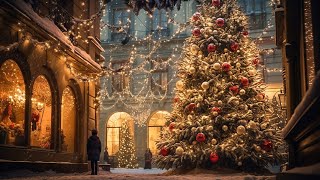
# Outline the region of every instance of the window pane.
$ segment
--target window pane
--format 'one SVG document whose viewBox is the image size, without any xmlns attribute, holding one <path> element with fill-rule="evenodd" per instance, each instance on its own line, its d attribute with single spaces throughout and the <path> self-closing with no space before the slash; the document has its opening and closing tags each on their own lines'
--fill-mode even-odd
<svg viewBox="0 0 320 180">
<path fill-rule="evenodd" d="M 25 136 L 24 132 L 25 122 L 25 88 L 24 79 L 21 71 L 19 67 L 15 62 L 11 60 L 7 60 L 1 65 L 0 70 L 0 144 L 9 144 L 21 146 L 21 145 L 25 145 Z"/>
<path fill-rule="evenodd" d="M 61 118 L 61 135 L 62 151 L 70 152 L 74 152 L 75 150 L 74 143 L 75 145 L 75 139 L 76 119 L 76 103 L 74 94 L 70 87 L 67 87 L 63 92 L 62 98 L 61 113 L 62 117 Z"/>
<path fill-rule="evenodd" d="M 31 143 L 30 141 L 31 146 L 34 146 L 43 148 L 50 149 L 52 140 L 51 139 L 51 132 L 52 118 L 51 120 L 52 114 L 52 108 L 51 104 L 52 104 L 51 90 L 49 84 L 47 80 L 44 76 L 40 76 L 36 78 L 36 79 L 33 86 L 32 105 L 31 131 Z"/>
</svg>

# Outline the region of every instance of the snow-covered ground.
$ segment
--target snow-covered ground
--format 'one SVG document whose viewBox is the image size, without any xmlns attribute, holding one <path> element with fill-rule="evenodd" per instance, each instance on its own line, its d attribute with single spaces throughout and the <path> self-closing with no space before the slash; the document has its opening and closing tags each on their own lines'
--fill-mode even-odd
<svg viewBox="0 0 320 180">
<path fill-rule="evenodd" d="M 169 171 L 158 169 L 145 169 L 147 170 L 141 168 L 137 169 L 132 169 L 116 168 L 111 170 L 111 172 L 107 172 L 102 170 L 98 171 L 98 175 L 90 175 L 90 172 L 84 173 L 72 173 L 68 174 L 62 173 L 56 173 L 52 171 L 48 171 L 39 173 L 33 172 L 26 170 L 22 170 L 11 172 L 0 172 L 0 179 L 10 179 L 14 180 L 18 179 L 35 180 L 63 180 L 67 179 L 74 180 L 72 179 L 91 180 L 107 179 L 118 180 L 210 180 L 259 180 L 274 180 L 276 176 L 255 176 L 242 173 L 232 173 L 208 172 L 194 171 L 189 173 L 176 175 Z"/>
</svg>

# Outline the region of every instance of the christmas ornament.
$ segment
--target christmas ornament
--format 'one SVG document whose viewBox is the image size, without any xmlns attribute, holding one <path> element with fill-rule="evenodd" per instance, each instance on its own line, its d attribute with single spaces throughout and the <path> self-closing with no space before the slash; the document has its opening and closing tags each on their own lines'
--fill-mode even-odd
<svg viewBox="0 0 320 180">
<path fill-rule="evenodd" d="M 186 106 L 186 110 L 190 112 L 195 110 L 196 106 L 196 104 L 194 103 L 190 103 L 190 104 Z"/>
<path fill-rule="evenodd" d="M 256 58 L 251 62 L 255 65 L 258 65 L 260 60 L 258 59 L 260 58 Z"/>
<path fill-rule="evenodd" d="M 164 148 L 161 148 L 160 153 L 162 156 L 167 156 L 169 153 L 168 149 L 166 147 L 162 147 Z"/>
<path fill-rule="evenodd" d="M 207 90 L 209 87 L 209 82 L 203 82 L 201 85 L 202 89 Z"/>
<path fill-rule="evenodd" d="M 197 55 L 200 49 L 199 46 L 195 45 L 197 44 L 192 44 L 194 45 L 191 45 L 191 52 L 193 55 Z"/>
<path fill-rule="evenodd" d="M 232 42 L 230 46 L 231 50 L 234 52 L 238 50 L 239 46 L 239 44 L 235 42 Z"/>
<path fill-rule="evenodd" d="M 204 142 L 206 139 L 205 135 L 202 133 L 198 133 L 196 136 L 196 140 L 199 142 Z"/>
<path fill-rule="evenodd" d="M 179 97 L 175 97 L 174 99 L 174 103 L 176 103 L 180 101 L 180 98 Z"/>
<path fill-rule="evenodd" d="M 237 62 L 239 63 L 236 63 L 236 67 L 238 68 L 241 67 L 241 63 Z"/>
<path fill-rule="evenodd" d="M 184 151 L 184 149 L 180 146 L 176 148 L 175 154 L 178 155 L 182 155 Z"/>
<path fill-rule="evenodd" d="M 207 48 L 207 49 L 209 53 L 212 52 L 216 51 L 217 48 L 215 44 L 211 43 L 210 43 Z"/>
<path fill-rule="evenodd" d="M 194 28 L 192 32 L 193 35 L 197 37 L 198 37 L 202 34 L 201 33 L 199 28 Z"/>
<path fill-rule="evenodd" d="M 213 130 L 213 126 L 209 126 L 205 129 L 208 131 L 212 131 Z"/>
<path fill-rule="evenodd" d="M 220 70 L 221 66 L 220 63 L 214 63 L 213 65 L 213 69 L 216 70 Z"/>
<path fill-rule="evenodd" d="M 253 146 L 256 152 L 257 150 L 257 152 L 261 151 L 261 147 L 257 145 L 254 144 Z"/>
<path fill-rule="evenodd" d="M 256 70 L 254 69 L 250 69 L 248 72 L 249 75 L 251 76 L 255 76 L 256 74 Z"/>
<path fill-rule="evenodd" d="M 256 99 L 259 101 L 263 101 L 265 97 L 266 96 L 262 93 L 260 93 L 256 95 Z"/>
<path fill-rule="evenodd" d="M 242 87 L 243 85 L 245 87 L 249 85 L 249 81 L 248 78 L 244 77 L 242 77 L 241 80 Z"/>
<path fill-rule="evenodd" d="M 243 89 L 241 89 L 239 92 L 240 95 L 243 95 L 247 92 Z"/>
<path fill-rule="evenodd" d="M 221 111 L 222 110 L 218 107 L 213 107 L 211 110 L 211 112 L 215 112 L 220 113 Z"/>
<path fill-rule="evenodd" d="M 201 15 L 199 12 L 197 12 L 193 14 L 192 19 L 194 21 L 198 21 L 200 19 Z"/>
<path fill-rule="evenodd" d="M 215 164 L 216 163 L 218 162 L 219 158 L 218 154 L 214 152 L 213 151 L 210 155 L 210 161 Z"/>
<path fill-rule="evenodd" d="M 243 30 L 245 31 L 242 31 L 242 33 L 244 36 L 248 36 L 248 34 L 249 34 L 247 30 Z"/>
<path fill-rule="evenodd" d="M 262 149 L 268 152 L 272 150 L 272 142 L 269 140 L 266 139 L 262 142 L 261 147 Z"/>
<path fill-rule="evenodd" d="M 232 94 L 236 95 L 239 91 L 239 87 L 237 85 L 229 87 L 229 89 L 232 93 Z"/>
<path fill-rule="evenodd" d="M 216 21 L 216 25 L 219 27 L 223 27 L 224 26 L 225 20 L 222 18 L 218 18 Z"/>
<path fill-rule="evenodd" d="M 212 5 L 216 7 L 220 6 L 221 3 L 220 0 L 212 0 Z"/>
<path fill-rule="evenodd" d="M 180 80 L 176 82 L 176 88 L 179 90 L 183 90 L 184 83 Z"/>
<path fill-rule="evenodd" d="M 193 67 L 190 67 L 189 70 L 190 73 L 194 74 L 196 71 L 197 70 Z"/>
<path fill-rule="evenodd" d="M 225 72 L 227 72 L 231 70 L 231 66 L 230 63 L 226 62 L 225 61 L 222 65 L 222 70 Z"/>
<path fill-rule="evenodd" d="M 257 129 L 258 126 L 257 125 L 254 121 L 249 121 L 248 126 L 248 128 L 253 129 Z"/>
<path fill-rule="evenodd" d="M 196 127 L 192 127 L 191 130 L 193 132 L 194 132 L 198 129 Z"/>
<path fill-rule="evenodd" d="M 175 127 L 175 122 L 171 122 L 169 126 L 169 130 L 172 132 Z"/>
<path fill-rule="evenodd" d="M 214 137 L 211 141 L 212 144 L 215 145 L 217 144 L 217 141 Z"/>
<path fill-rule="evenodd" d="M 244 126 L 240 125 L 241 126 L 238 126 L 236 130 L 238 132 L 236 133 L 240 135 L 245 134 L 246 130 Z"/>
<path fill-rule="evenodd" d="M 219 34 L 218 33 L 218 31 L 217 30 L 213 30 L 212 34 L 213 33 L 215 35 Z"/>
<path fill-rule="evenodd" d="M 228 126 L 224 125 L 223 124 L 222 129 L 223 131 L 227 131 L 228 130 Z"/>
<path fill-rule="evenodd" d="M 220 100 L 217 101 L 219 102 L 217 102 L 219 106 L 220 106 L 224 103 Z"/>
</svg>

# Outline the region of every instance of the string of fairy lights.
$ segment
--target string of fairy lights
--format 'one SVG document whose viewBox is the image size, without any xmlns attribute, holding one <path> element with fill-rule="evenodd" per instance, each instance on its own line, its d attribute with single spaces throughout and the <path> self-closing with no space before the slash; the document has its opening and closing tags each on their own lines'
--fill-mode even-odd
<svg viewBox="0 0 320 180">
<path fill-rule="evenodd" d="M 101 110 L 109 110 L 113 108 L 118 104 L 122 104 L 133 113 L 137 120 L 137 125 L 144 125 L 146 120 L 145 116 L 149 116 L 152 102 L 163 101 L 170 97 L 170 85 L 175 81 L 176 77 L 175 70 L 170 78 L 164 83 L 159 84 L 153 74 L 163 67 L 170 65 L 175 68 L 175 62 L 179 57 L 182 49 L 183 39 L 190 28 L 188 21 L 184 22 L 178 22 L 174 19 L 177 15 L 173 11 L 166 13 L 167 23 L 171 25 L 175 31 L 169 36 L 154 38 L 162 29 L 159 25 L 154 31 L 141 38 L 133 34 L 129 29 L 132 20 L 128 17 L 125 24 L 114 25 L 113 23 L 105 22 L 102 17 L 100 25 L 101 32 L 107 29 L 112 32 L 122 33 L 127 37 L 131 38 L 132 43 L 124 44 L 110 44 L 107 56 L 108 61 L 101 64 L 102 72 L 96 75 L 79 72 L 71 63 L 66 62 L 66 66 L 69 68 L 71 73 L 80 81 L 98 81 L 101 77 L 101 89 L 95 102 L 100 105 Z M 84 35 L 89 34 L 94 27 L 95 20 L 106 14 L 107 8 L 106 3 L 100 2 L 101 7 L 98 12 L 92 15 L 87 19 L 83 19 L 83 13 L 77 18 L 71 16 L 67 14 L 76 23 L 71 26 L 65 35 L 73 43 L 81 42 L 88 44 L 88 39 Z M 19 43 L 23 42 L 27 40 L 37 45 L 39 45 L 46 50 L 52 49 L 56 52 L 60 52 L 62 56 L 66 56 L 66 49 L 61 47 L 61 44 L 51 41 L 40 42 L 34 39 L 29 34 L 22 37 Z M 129 81 L 125 89 L 120 92 L 111 92 L 106 88 L 111 85 L 108 82 L 115 76 L 123 76 L 132 77 L 135 82 Z M 112 63 L 117 60 L 116 53 L 124 47 L 127 48 L 128 53 L 127 57 L 121 58 L 129 60 L 118 69 L 114 69 Z M 50 2 L 52 6 L 52 11 L 56 15 L 63 17 L 67 13 L 55 0 Z M 256 42 L 263 41 L 269 29 L 273 27 L 272 22 L 272 15 L 267 22 L 267 26 L 256 39 Z M 161 49 L 171 43 L 176 43 L 175 47 L 167 54 L 160 54 Z M 151 82 L 157 87 L 163 89 L 163 93 L 156 93 L 149 87 Z M 281 72 L 282 68 L 267 68 L 263 65 L 260 66 L 268 72 Z M 87 4 L 84 0 L 79 8 L 82 12 L 86 12 L 86 8 Z M 275 48 L 264 49 L 262 53 L 269 54 L 274 53 Z M 112 100 L 114 104 L 105 106 L 102 102 L 104 99 Z M 133 93 L 129 87 L 134 86 L 138 84 L 141 88 Z M 18 23 L 19 30 L 23 34 L 25 29 L 21 23 Z M 60 20 L 61 26 L 66 25 L 71 20 Z M 184 2 L 191 8 L 193 1 Z M 144 74 L 144 77 L 135 77 L 134 74 Z M 152 48 L 140 50 L 145 45 Z M 6 46 L 5 49 L 9 50 L 12 47 Z M 147 19 L 143 25 L 147 27 Z M 130 14 L 130 9 L 125 10 Z M 155 17 L 149 16 L 150 20 Z M 46 4 L 50 4 L 47 0 Z M 142 111 L 145 115 L 141 115 Z M 130 96 L 130 101 L 127 100 Z M 111 11 L 110 6 L 108 10 Z"/>
</svg>

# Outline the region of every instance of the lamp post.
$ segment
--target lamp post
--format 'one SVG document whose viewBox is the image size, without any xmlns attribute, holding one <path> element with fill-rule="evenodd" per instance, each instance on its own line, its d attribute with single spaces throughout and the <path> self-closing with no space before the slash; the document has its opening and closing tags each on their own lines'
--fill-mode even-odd
<svg viewBox="0 0 320 180">
<path fill-rule="evenodd" d="M 278 95 L 279 100 L 281 109 L 284 110 L 286 110 L 287 109 L 286 104 L 286 96 L 283 91 L 284 90 L 280 90 L 280 93 Z"/>
</svg>

